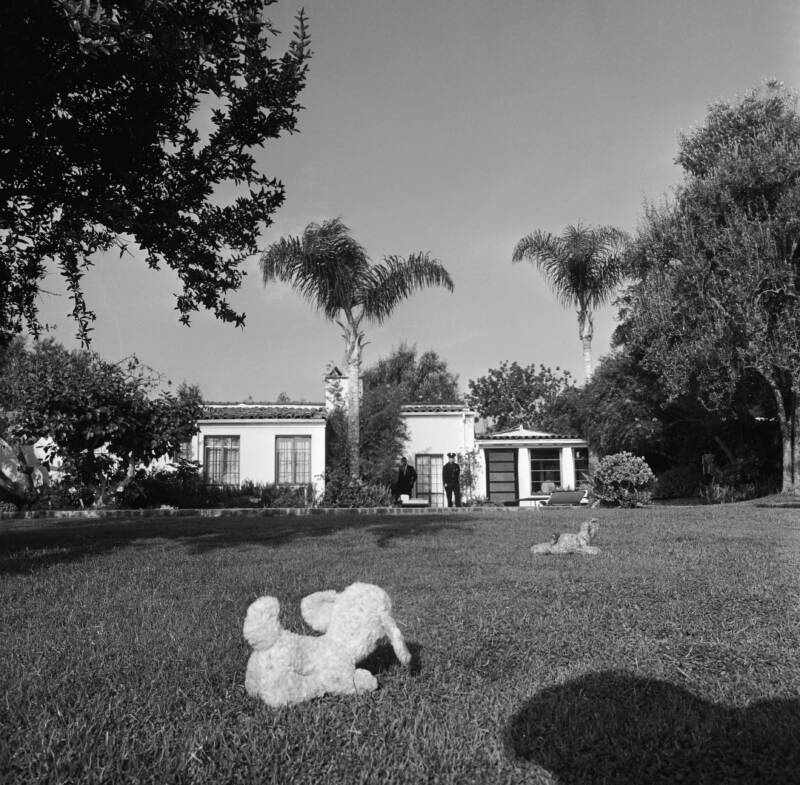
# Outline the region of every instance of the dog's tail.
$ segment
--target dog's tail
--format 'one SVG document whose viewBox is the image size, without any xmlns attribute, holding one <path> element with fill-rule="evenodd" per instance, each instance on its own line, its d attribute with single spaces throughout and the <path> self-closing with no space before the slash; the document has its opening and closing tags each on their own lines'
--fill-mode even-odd
<svg viewBox="0 0 800 785">
<path fill-rule="evenodd" d="M 243 634 L 248 643 L 256 650 L 267 650 L 276 642 L 282 631 L 279 619 L 280 604 L 275 597 L 263 596 L 252 603 L 248 608 L 243 627 Z"/>
</svg>

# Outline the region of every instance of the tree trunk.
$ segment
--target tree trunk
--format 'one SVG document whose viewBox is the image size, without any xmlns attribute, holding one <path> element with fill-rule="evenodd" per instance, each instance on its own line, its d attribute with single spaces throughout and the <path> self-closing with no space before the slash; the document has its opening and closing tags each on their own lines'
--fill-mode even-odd
<svg viewBox="0 0 800 785">
<path fill-rule="evenodd" d="M 587 311 L 578 311 L 579 329 L 579 333 L 582 344 L 585 379 L 586 384 L 590 381 L 592 374 L 592 362 L 591 347 L 593 336 L 593 321 L 591 313 Z"/>
<path fill-rule="evenodd" d="M 798 442 L 798 424 L 800 424 L 800 396 L 792 392 L 791 399 L 791 406 L 780 420 L 782 443 L 783 466 L 782 477 L 782 493 L 800 495 L 800 446 Z"/>
<path fill-rule="evenodd" d="M 800 449 L 797 430 L 800 423 L 800 396 L 795 390 L 791 390 L 786 399 L 772 376 L 762 373 L 772 389 L 779 423 L 782 442 L 782 485 L 781 492 L 787 494 L 800 495 Z"/>
<path fill-rule="evenodd" d="M 346 399 L 346 408 L 348 443 L 349 467 L 350 475 L 356 478 L 360 476 L 360 384 L 363 341 L 363 335 L 358 328 L 358 322 L 349 316 L 344 336 L 346 343 L 345 363 L 347 368 L 348 384 Z"/>
</svg>

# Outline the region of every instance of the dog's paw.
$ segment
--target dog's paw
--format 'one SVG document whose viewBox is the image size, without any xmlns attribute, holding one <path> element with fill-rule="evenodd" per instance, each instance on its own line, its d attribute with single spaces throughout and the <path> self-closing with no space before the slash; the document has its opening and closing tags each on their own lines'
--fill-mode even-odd
<svg viewBox="0 0 800 785">
<path fill-rule="evenodd" d="M 354 687 L 356 692 L 365 692 L 377 690 L 378 685 L 377 678 L 367 670 L 361 669 L 356 669 L 353 680 Z"/>
</svg>

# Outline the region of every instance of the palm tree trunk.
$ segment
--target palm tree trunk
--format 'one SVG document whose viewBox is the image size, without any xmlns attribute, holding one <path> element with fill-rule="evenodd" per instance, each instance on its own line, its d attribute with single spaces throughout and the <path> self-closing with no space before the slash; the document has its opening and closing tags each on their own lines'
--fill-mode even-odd
<svg viewBox="0 0 800 785">
<path fill-rule="evenodd" d="M 344 336 L 346 344 L 345 363 L 347 370 L 348 382 L 346 400 L 346 407 L 348 442 L 349 469 L 351 477 L 360 477 L 360 407 L 361 399 L 360 390 L 363 341 L 363 335 L 358 328 L 360 319 L 356 319 L 352 314 L 347 314 L 347 326 L 343 325 L 345 329 Z"/>
<path fill-rule="evenodd" d="M 585 382 L 589 382 L 592 375 L 592 362 L 591 347 L 593 336 L 593 321 L 592 314 L 587 311 L 583 310 L 578 312 L 579 329 L 579 333 L 582 344 L 585 378 Z"/>
</svg>

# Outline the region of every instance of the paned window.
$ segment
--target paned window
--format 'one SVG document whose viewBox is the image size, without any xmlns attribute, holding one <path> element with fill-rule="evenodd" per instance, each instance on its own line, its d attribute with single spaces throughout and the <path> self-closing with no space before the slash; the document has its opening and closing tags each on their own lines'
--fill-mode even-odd
<svg viewBox="0 0 800 785">
<path fill-rule="evenodd" d="M 278 436 L 276 440 L 276 483 L 280 485 L 290 484 L 295 485 L 307 484 L 311 482 L 311 436 Z"/>
<path fill-rule="evenodd" d="M 561 487 L 560 448 L 551 449 L 541 448 L 530 450 L 531 478 L 531 487 L 532 493 L 545 493 Z"/>
<path fill-rule="evenodd" d="M 240 436 L 206 436 L 204 442 L 204 476 L 206 484 L 213 485 L 238 486 L 240 482 Z"/>
<path fill-rule="evenodd" d="M 442 476 L 443 464 L 444 460 L 442 455 L 417 454 L 414 461 L 417 474 L 417 481 L 414 493 L 416 497 L 428 499 L 431 506 L 443 507 L 445 499 Z"/>
<path fill-rule="evenodd" d="M 587 448 L 573 448 L 573 457 L 575 472 L 576 489 L 582 489 L 589 488 L 591 483 L 589 472 L 589 457 Z"/>
</svg>

